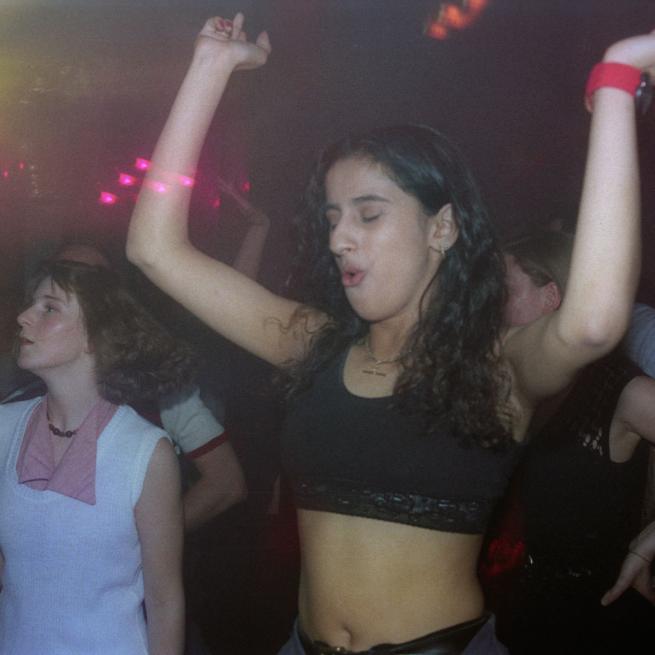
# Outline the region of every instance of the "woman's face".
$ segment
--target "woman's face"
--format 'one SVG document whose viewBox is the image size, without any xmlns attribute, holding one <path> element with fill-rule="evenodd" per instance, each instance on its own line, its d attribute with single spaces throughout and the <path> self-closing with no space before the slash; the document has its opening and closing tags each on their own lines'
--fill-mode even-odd
<svg viewBox="0 0 655 655">
<path fill-rule="evenodd" d="M 330 168 L 326 177 L 326 218 L 330 226 L 330 247 L 342 276 L 342 283 L 351 306 L 361 318 L 373 322 L 404 317 L 412 324 L 416 321 L 421 296 L 437 271 L 440 261 L 437 216 L 426 217 L 418 200 L 405 192 L 376 164 L 363 158 L 348 158 L 337 162 Z"/>
<path fill-rule="evenodd" d="M 38 373 L 59 368 L 73 370 L 83 362 L 87 364 L 90 357 L 87 336 L 82 311 L 75 294 L 68 294 L 48 277 L 39 284 L 34 294 L 31 305 L 19 315 L 17 320 L 20 327 L 18 365 L 22 368 Z"/>
<path fill-rule="evenodd" d="M 547 285 L 541 287 L 537 286 L 531 277 L 521 267 L 512 255 L 505 255 L 507 299 L 504 310 L 504 322 L 507 327 L 515 327 L 529 324 L 548 313 L 556 308 L 551 306 L 550 297 L 551 288 Z"/>
</svg>

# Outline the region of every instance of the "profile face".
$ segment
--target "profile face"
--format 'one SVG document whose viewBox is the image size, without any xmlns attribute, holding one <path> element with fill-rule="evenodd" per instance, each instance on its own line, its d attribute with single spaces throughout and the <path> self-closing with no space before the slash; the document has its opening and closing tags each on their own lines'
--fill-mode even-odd
<svg viewBox="0 0 655 655">
<path fill-rule="evenodd" d="M 355 312 L 363 319 L 373 321 L 393 319 L 409 321 L 410 326 L 416 321 L 421 296 L 435 275 L 440 261 L 434 234 L 435 219 L 426 215 L 417 199 L 403 191 L 379 165 L 365 158 L 351 157 L 336 162 L 328 171 L 325 184 L 326 198 L 325 218 L 330 226 L 329 246 L 339 269 L 346 295 Z"/>
<path fill-rule="evenodd" d="M 521 267 L 512 255 L 505 255 L 507 299 L 504 310 L 504 322 L 507 327 L 515 327 L 530 324 L 548 312 L 546 288 L 537 286 L 532 279 Z"/>
<path fill-rule="evenodd" d="M 19 343 L 18 366 L 37 374 L 57 368 L 73 370 L 89 357 L 88 341 L 81 308 L 74 293 L 68 294 L 48 277 L 41 282 L 36 289 L 30 306 L 18 316 L 19 332 Z"/>
</svg>

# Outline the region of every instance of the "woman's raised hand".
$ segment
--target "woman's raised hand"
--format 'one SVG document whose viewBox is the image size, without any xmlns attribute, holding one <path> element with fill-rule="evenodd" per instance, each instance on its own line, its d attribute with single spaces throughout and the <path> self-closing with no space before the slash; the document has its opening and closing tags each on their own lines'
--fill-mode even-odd
<svg viewBox="0 0 655 655">
<path fill-rule="evenodd" d="M 271 51 L 271 46 L 267 32 L 260 33 L 255 42 L 249 42 L 243 29 L 244 17 L 242 13 L 237 13 L 233 20 L 217 17 L 209 18 L 197 37 L 195 48 L 196 55 L 205 56 L 226 56 L 233 70 L 257 68 L 265 64 Z"/>
<path fill-rule="evenodd" d="M 647 34 L 630 37 L 617 42 L 608 48 L 604 56 L 604 60 L 618 62 L 630 65 L 639 68 L 644 72 L 648 72 L 651 76 L 655 76 L 655 29 Z"/>
</svg>

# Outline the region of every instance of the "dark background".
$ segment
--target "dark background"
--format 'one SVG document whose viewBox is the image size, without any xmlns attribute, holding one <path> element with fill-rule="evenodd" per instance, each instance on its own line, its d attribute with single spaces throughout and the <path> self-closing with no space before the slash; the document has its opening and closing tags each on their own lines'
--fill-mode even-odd
<svg viewBox="0 0 655 655">
<path fill-rule="evenodd" d="M 275 288 L 285 278 L 291 249 L 287 229 L 316 150 L 348 131 L 404 121 L 427 123 L 445 131 L 461 146 L 480 182 L 501 233 L 558 220 L 573 226 L 580 188 L 589 119 L 581 100 L 588 71 L 613 40 L 655 28 L 655 2 L 646 0 L 491 0 L 473 25 L 453 32 L 443 41 L 427 37 L 425 28 L 448 3 L 466 9 L 466 3 L 429 0 L 243 0 L 239 2 L 192 0 L 137 0 L 126 2 L 96 0 L 0 1 L 0 201 L 1 287 L 14 289 L 21 254 L 38 239 L 73 232 L 96 232 L 120 250 L 135 191 L 118 187 L 117 173 L 132 172 L 135 156 L 149 157 L 189 58 L 195 35 L 207 16 L 244 10 L 250 34 L 268 28 L 275 51 L 264 70 L 237 74 L 219 111 L 203 159 L 194 212 L 194 231 L 203 245 L 229 259 L 240 237 L 240 224 L 230 219 L 228 208 L 212 209 L 216 173 L 240 184 L 249 179 L 252 199 L 271 214 L 274 224 L 261 279 Z M 645 279 L 655 281 L 655 268 L 651 262 L 655 120 L 650 115 L 642 123 L 646 238 Z M 119 194 L 117 205 L 101 206 L 97 199 L 103 190 Z"/>
</svg>

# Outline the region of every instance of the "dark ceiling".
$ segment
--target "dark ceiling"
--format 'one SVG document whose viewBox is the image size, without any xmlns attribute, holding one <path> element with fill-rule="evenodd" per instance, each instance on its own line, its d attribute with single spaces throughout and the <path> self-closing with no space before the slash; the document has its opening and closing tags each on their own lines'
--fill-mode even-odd
<svg viewBox="0 0 655 655">
<path fill-rule="evenodd" d="M 447 3 L 434 0 L 246 0 L 239 2 L 184 0 L 0 2 L 0 164 L 9 177 L 0 180 L 0 250 L 5 288 L 16 283 L 22 255 L 37 240 L 70 232 L 95 231 L 120 244 L 133 198 L 124 193 L 115 207 L 103 207 L 97 201 L 100 191 L 115 188 L 117 174 L 130 168 L 136 156 L 149 156 L 190 55 L 194 36 L 208 15 L 245 11 L 250 33 L 268 28 L 275 52 L 264 70 L 237 75 L 217 118 L 203 159 L 207 180 L 217 173 L 232 179 L 251 179 L 253 199 L 273 215 L 274 228 L 265 266 L 271 280 L 284 278 L 288 251 L 287 228 L 312 159 L 318 148 L 348 131 L 396 122 L 426 122 L 443 130 L 460 144 L 480 181 L 501 232 L 558 219 L 569 225 L 574 221 L 589 121 L 581 98 L 587 72 L 611 41 L 655 27 L 655 2 L 648 0 L 490 0 L 475 24 L 441 41 L 425 36 L 426 19 Z M 647 248 L 653 249 L 654 114 L 642 126 Z M 216 211 L 209 209 L 211 184 L 199 190 L 196 209 L 201 230 L 217 226 Z M 217 251 L 228 255 L 238 236 L 229 219 L 222 219 Z M 654 267 L 646 256 L 646 277 L 655 281 Z"/>
</svg>

